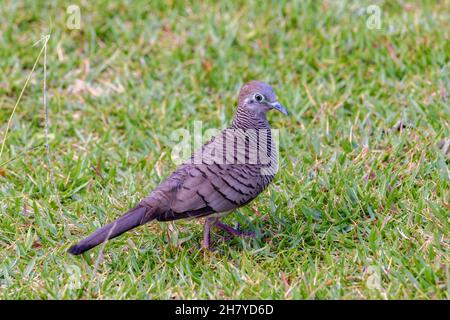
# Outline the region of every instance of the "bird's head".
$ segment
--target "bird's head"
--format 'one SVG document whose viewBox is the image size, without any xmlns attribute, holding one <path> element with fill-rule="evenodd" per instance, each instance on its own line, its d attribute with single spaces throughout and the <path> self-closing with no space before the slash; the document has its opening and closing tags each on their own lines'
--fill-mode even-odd
<svg viewBox="0 0 450 320">
<path fill-rule="evenodd" d="M 263 82 L 253 80 L 244 84 L 241 89 L 239 95 L 238 101 L 238 105 L 251 111 L 259 115 L 264 115 L 268 110 L 274 109 L 286 115 L 288 114 L 287 110 L 278 102 L 271 86 Z"/>
</svg>

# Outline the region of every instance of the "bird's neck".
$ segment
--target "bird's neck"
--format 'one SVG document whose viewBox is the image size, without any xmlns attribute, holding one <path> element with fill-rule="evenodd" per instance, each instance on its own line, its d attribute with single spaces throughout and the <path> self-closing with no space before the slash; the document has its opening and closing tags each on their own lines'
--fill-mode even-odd
<svg viewBox="0 0 450 320">
<path fill-rule="evenodd" d="M 231 128 L 236 129 L 270 129 L 268 122 L 266 118 L 265 113 L 257 114 L 239 105 L 234 115 L 232 122 Z"/>
</svg>

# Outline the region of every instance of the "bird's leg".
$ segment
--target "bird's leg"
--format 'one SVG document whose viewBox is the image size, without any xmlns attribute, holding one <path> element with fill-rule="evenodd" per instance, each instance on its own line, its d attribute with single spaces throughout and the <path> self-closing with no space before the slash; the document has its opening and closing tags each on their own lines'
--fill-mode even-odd
<svg viewBox="0 0 450 320">
<path fill-rule="evenodd" d="M 204 224 L 203 235 L 202 248 L 208 250 L 210 250 L 210 231 L 211 225 L 215 223 L 216 222 L 216 218 L 214 218 L 208 217 L 210 218 L 206 218 Z"/>
<path fill-rule="evenodd" d="M 233 228 L 232 227 L 217 220 L 214 224 L 214 226 L 224 231 L 233 236 L 240 237 L 250 237 L 254 238 L 255 237 L 255 233 L 251 231 L 243 231 Z"/>
</svg>

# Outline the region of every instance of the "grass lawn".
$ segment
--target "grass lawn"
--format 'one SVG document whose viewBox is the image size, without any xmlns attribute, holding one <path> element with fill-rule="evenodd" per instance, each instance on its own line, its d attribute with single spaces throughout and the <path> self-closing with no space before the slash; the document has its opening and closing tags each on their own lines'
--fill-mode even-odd
<svg viewBox="0 0 450 320">
<path fill-rule="evenodd" d="M 449 59 L 450 1 L 229 1 L 165 5 L 165 1 L 127 1 L 126 5 L 105 1 L 24 1 L 4 0 L 0 6 L 0 143 L 6 138 L 0 161 L 0 299 L 169 299 L 176 298 L 349 299 L 450 299 L 450 215 L 449 172 L 450 154 Z M 213 254 L 198 250 L 202 236 L 202 220 L 147 224 L 107 243 L 101 256 L 99 247 L 77 258 L 66 253 L 68 247 L 104 223 L 113 220 L 147 194 L 174 169 L 171 133 L 178 128 L 192 129 L 193 121 L 203 121 L 203 128 L 225 128 L 231 121 L 240 85 L 251 78 L 269 82 L 291 115 L 287 118 L 273 111 L 268 117 L 273 128 L 280 128 L 280 169 L 272 185 L 252 203 L 226 218 L 225 222 L 256 230 L 256 239 L 236 239 L 226 244 L 220 231 L 212 234 Z M 45 132 L 45 111 L 43 101 L 43 53 L 16 109 L 13 109 L 44 42 L 33 44 L 49 33 L 47 60 L 48 136 Z M 81 29 L 68 29 L 68 5 L 80 5 Z M 373 3 L 380 6 L 381 29 L 372 28 L 366 8 Z M 46 136 L 49 142 L 49 154 L 45 147 Z"/>
</svg>

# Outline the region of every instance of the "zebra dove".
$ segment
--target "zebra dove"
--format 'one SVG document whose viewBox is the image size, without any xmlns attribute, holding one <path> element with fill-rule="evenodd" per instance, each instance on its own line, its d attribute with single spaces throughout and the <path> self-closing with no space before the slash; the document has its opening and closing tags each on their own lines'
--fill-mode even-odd
<svg viewBox="0 0 450 320">
<path fill-rule="evenodd" d="M 224 130 L 192 154 L 191 158 L 183 163 L 146 197 L 133 208 L 116 220 L 100 228 L 86 238 L 69 248 L 68 253 L 78 255 L 131 229 L 153 220 L 162 221 L 206 217 L 204 225 L 202 247 L 206 249 L 210 249 L 210 227 L 214 226 L 234 236 L 250 235 L 250 233 L 239 231 L 219 221 L 221 217 L 248 203 L 264 190 L 272 180 L 277 167 L 277 152 L 266 116 L 267 111 L 274 108 L 287 116 L 287 111 L 277 100 L 271 87 L 263 82 L 251 81 L 243 85 L 239 93 L 237 109 L 233 118 L 231 127 Z"/>
</svg>

